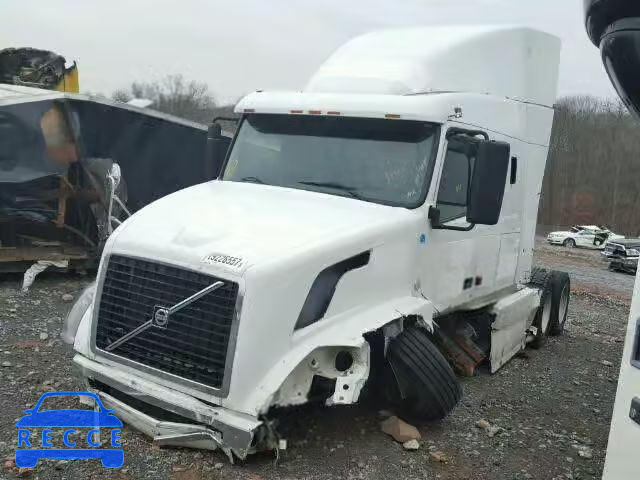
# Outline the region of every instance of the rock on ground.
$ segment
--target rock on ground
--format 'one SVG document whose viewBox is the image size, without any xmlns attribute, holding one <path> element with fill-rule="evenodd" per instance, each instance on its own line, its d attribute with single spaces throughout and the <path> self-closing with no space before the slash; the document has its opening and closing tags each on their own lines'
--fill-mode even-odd
<svg viewBox="0 0 640 480">
<path fill-rule="evenodd" d="M 405 422 L 396 416 L 392 416 L 382 422 L 381 423 L 381 430 L 385 433 L 393 437 L 397 442 L 402 443 L 408 442 L 411 440 L 421 440 L 421 433 L 412 425 Z"/>
<path fill-rule="evenodd" d="M 417 440 L 413 439 L 403 443 L 403 447 L 405 450 L 414 451 L 419 449 L 420 448 L 420 444 Z"/>
</svg>

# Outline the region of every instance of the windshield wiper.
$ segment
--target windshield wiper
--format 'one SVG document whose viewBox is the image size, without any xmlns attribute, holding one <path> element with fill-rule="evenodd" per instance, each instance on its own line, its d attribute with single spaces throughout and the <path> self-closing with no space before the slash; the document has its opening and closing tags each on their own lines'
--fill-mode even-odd
<svg viewBox="0 0 640 480">
<path fill-rule="evenodd" d="M 363 200 L 363 197 L 356 191 L 354 187 L 349 186 L 334 182 L 326 182 L 304 181 L 300 181 L 299 184 L 311 186 L 324 187 L 336 190 L 343 191 L 347 193 L 354 198 L 359 200 Z"/>
<path fill-rule="evenodd" d="M 254 176 L 248 176 L 240 179 L 241 182 L 247 182 L 261 184 L 265 184 L 265 182 L 259 178 Z"/>
</svg>

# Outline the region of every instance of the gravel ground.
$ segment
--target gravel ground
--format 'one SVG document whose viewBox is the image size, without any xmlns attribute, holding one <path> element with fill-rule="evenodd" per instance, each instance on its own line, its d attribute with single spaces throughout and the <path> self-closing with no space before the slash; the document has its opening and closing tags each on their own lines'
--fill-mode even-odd
<svg viewBox="0 0 640 480">
<path fill-rule="evenodd" d="M 633 275 L 608 270 L 607 264 L 602 258 L 600 251 L 580 248 L 571 249 L 560 246 L 550 245 L 542 238 L 537 238 L 536 249 L 536 263 L 540 266 L 566 271 L 570 273 L 573 286 L 579 290 L 628 301 L 631 299 L 635 279 Z"/>
<path fill-rule="evenodd" d="M 241 465 L 230 466 L 221 453 L 178 449 L 158 449 L 139 433 L 125 426 L 122 435 L 125 452 L 125 467 L 115 471 L 102 468 L 98 460 L 55 461 L 44 460 L 33 470 L 19 472 L 10 464 L 17 441 L 15 422 L 47 390 L 80 389 L 71 369 L 72 354 L 58 339 L 63 319 L 71 304 L 61 299 L 65 293 L 76 296 L 87 280 L 79 277 L 41 276 L 27 297 L 17 293 L 19 278 L 0 279 L 0 406 L 0 454 L 6 461 L 0 477 L 54 479 L 70 478 L 165 479 L 337 479 L 348 478 L 467 479 L 471 480 L 498 479 L 595 479 L 601 476 L 621 354 L 633 277 L 607 271 L 594 252 L 564 251 L 542 245 L 537 255 L 539 264 L 569 270 L 578 293 L 572 296 L 566 335 L 551 339 L 542 350 L 526 350 L 495 375 L 482 374 L 463 381 L 465 397 L 453 414 L 442 422 L 417 425 L 422 435 L 421 449 L 410 453 L 380 431 L 380 413 L 363 406 L 327 409 L 308 407 L 289 413 L 280 430 L 288 440 L 288 448 L 277 467 L 271 454 L 254 455 Z M 482 419 L 496 427 L 494 437 L 474 425 Z"/>
</svg>

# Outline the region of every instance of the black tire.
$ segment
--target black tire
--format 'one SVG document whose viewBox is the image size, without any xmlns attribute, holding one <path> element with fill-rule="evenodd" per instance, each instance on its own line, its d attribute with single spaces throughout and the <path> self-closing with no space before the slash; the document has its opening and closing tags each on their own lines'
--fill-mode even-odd
<svg viewBox="0 0 640 480">
<path fill-rule="evenodd" d="M 570 293 L 570 277 L 566 272 L 556 271 L 552 271 L 551 276 L 552 306 L 549 335 L 556 336 L 561 335 L 564 331 L 565 324 L 567 319 Z"/>
<path fill-rule="evenodd" d="M 594 246 L 598 247 L 603 246 L 601 245 L 605 242 L 603 240 L 599 239 L 595 239 L 594 242 Z"/>
<path fill-rule="evenodd" d="M 536 327 L 536 333 L 534 339 L 530 344 L 533 348 L 540 348 L 545 344 L 550 331 L 552 306 L 551 272 L 545 269 L 539 268 L 533 268 L 532 271 L 529 284 L 535 288 L 538 288 L 541 292 L 541 299 L 539 307 L 533 322 L 533 326 Z"/>
<path fill-rule="evenodd" d="M 438 420 L 446 417 L 455 407 L 462 397 L 462 388 L 448 362 L 429 338 L 426 332 L 420 328 L 410 327 L 390 341 L 387 352 L 387 360 L 395 381 L 393 385 L 387 385 L 387 390 L 391 395 L 390 399 L 395 405 L 401 416 L 426 420 Z"/>
<path fill-rule="evenodd" d="M 568 238 L 570 239 L 566 239 L 563 243 L 563 246 L 569 248 L 576 248 L 576 243 L 574 239 Z"/>
</svg>

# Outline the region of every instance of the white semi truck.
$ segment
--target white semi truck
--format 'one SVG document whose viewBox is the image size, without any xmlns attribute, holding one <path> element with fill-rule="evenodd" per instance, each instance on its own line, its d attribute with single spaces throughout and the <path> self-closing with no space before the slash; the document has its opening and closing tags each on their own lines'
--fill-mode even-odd
<svg viewBox="0 0 640 480">
<path fill-rule="evenodd" d="M 391 403 L 401 415 L 438 420 L 451 412 L 463 394 L 452 368 L 469 375 L 483 362 L 494 372 L 530 342 L 538 346 L 550 335 L 562 333 L 569 303 L 569 278 L 565 273 L 532 270 L 535 224 L 552 123 L 561 44 L 557 38 L 531 29 L 507 26 L 422 28 L 371 33 L 348 42 L 326 61 L 301 93 L 251 93 L 236 105 L 242 120 L 216 180 L 173 193 L 140 210 L 114 232 L 104 250 L 96 284 L 85 291 L 67 319 L 65 333 L 77 351 L 74 361 L 91 390 L 122 420 L 145 432 L 160 444 L 223 449 L 232 459 L 280 443 L 273 421 L 279 409 L 316 400 L 329 405 L 354 404 L 365 393 Z"/>
</svg>

